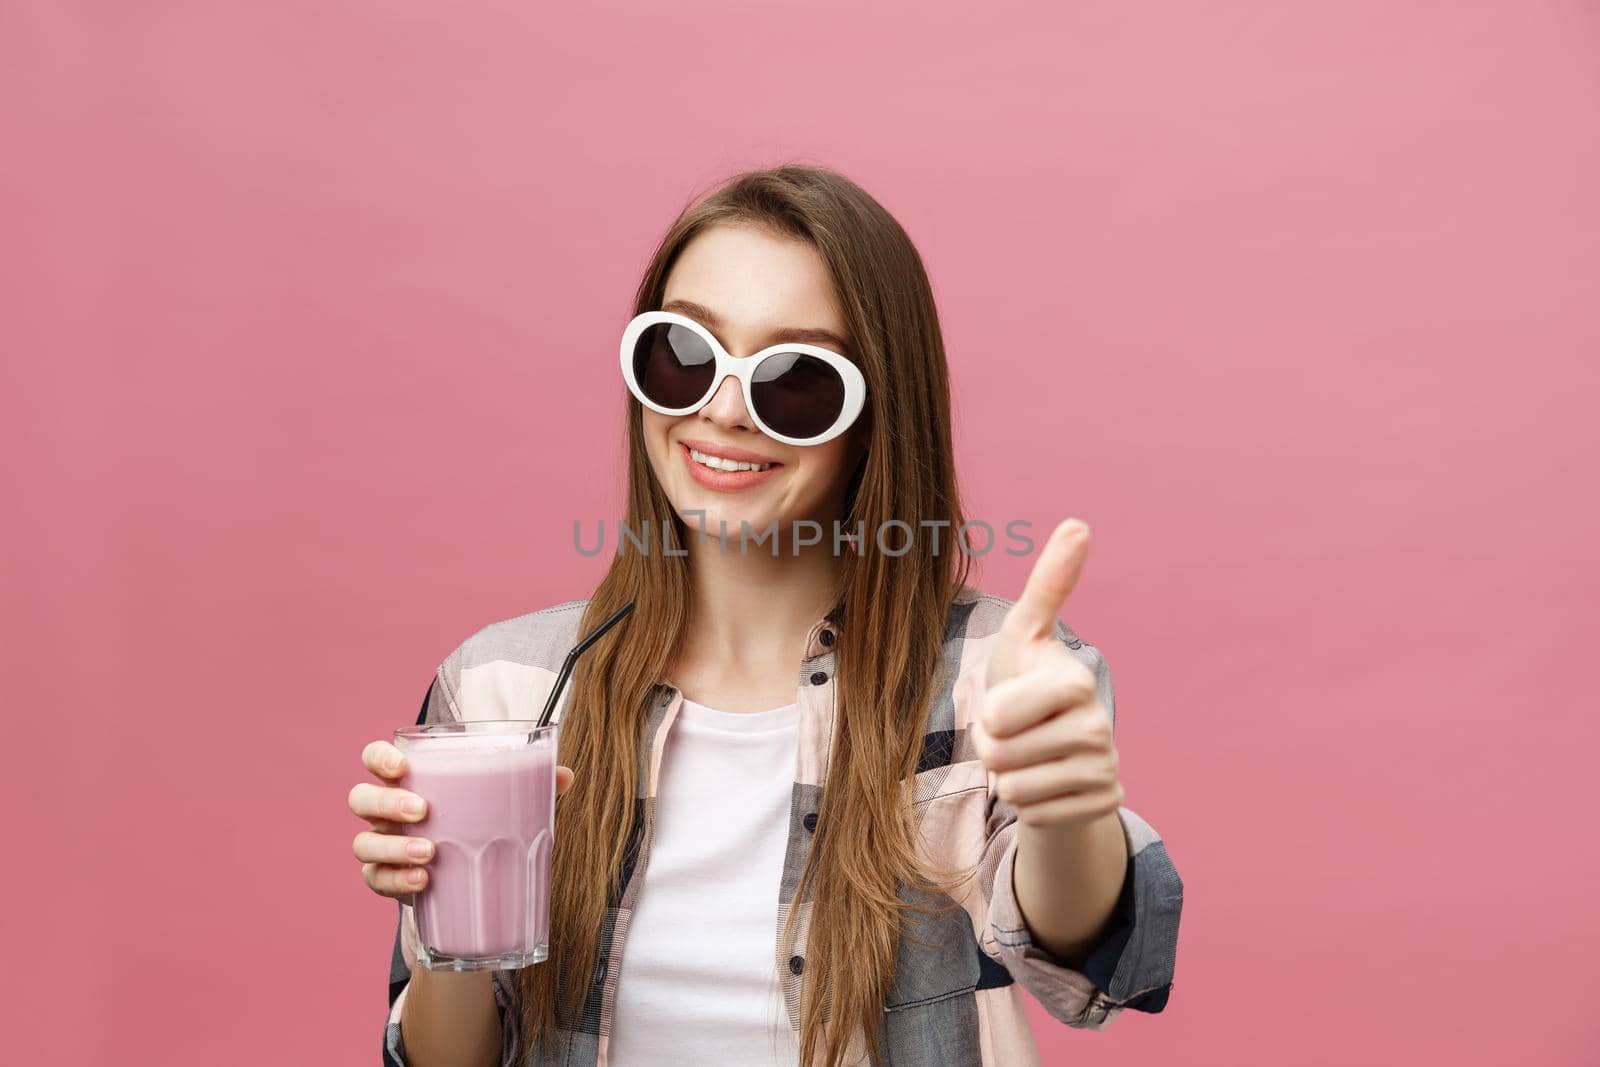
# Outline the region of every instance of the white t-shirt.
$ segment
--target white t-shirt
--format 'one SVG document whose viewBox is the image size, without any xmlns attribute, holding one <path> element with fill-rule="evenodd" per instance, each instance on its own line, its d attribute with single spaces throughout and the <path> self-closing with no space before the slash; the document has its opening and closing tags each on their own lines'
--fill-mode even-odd
<svg viewBox="0 0 1600 1067">
<path fill-rule="evenodd" d="M 783 1001 L 774 950 L 780 887 L 790 821 L 799 719 L 799 704 L 752 713 L 724 712 L 684 699 L 668 735 L 658 787 L 650 852 L 642 888 L 624 940 L 607 1059 L 613 1067 L 795 1066 L 799 1055 Z"/>
</svg>

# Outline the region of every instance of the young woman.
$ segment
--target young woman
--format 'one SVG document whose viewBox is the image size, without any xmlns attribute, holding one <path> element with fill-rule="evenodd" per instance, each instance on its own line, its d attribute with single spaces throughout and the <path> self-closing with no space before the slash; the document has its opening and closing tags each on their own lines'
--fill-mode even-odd
<svg viewBox="0 0 1600 1067">
<path fill-rule="evenodd" d="M 1155 830 L 1120 801 L 1111 676 L 1104 657 L 1057 618 L 1086 558 L 1088 527 L 1068 519 L 1044 540 L 1023 594 L 1014 602 L 966 586 L 967 564 L 984 535 L 965 531 L 954 472 L 946 362 L 933 297 L 919 255 L 898 223 L 855 183 L 821 168 L 787 166 L 740 175 L 682 214 L 661 242 L 639 286 L 621 357 L 628 394 L 628 540 L 592 596 L 493 624 L 468 638 L 437 669 L 422 710 L 424 720 L 523 718 L 543 704 L 567 648 L 630 599 L 636 612 L 580 659 L 563 706 L 549 962 L 517 971 L 456 974 L 418 968 L 410 896 L 426 887 L 432 844 L 408 832 L 427 800 L 398 787 L 404 757 L 385 741 L 366 746 L 362 763 L 379 779 L 353 788 L 349 807 L 372 825 L 353 844 L 370 889 L 402 901 L 391 979 L 385 1062 L 409 1064 L 667 1064 L 1020 1064 L 1037 1061 L 1020 990 L 1068 1026 L 1098 1030 L 1124 1008 L 1160 1012 L 1171 985 L 1183 886 Z"/>
</svg>

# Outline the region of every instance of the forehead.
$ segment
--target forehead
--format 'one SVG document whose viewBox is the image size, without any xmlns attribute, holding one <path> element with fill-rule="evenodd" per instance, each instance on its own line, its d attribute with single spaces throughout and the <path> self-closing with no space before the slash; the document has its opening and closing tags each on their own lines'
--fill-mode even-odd
<svg viewBox="0 0 1600 1067">
<path fill-rule="evenodd" d="M 808 242 L 745 226 L 718 225 L 696 235 L 682 250 L 667 279 L 663 301 L 688 300 L 705 306 L 720 315 L 732 331 L 756 333 L 780 328 L 818 328 L 842 332 L 847 328 L 834 296 L 832 279 L 818 251 Z"/>
</svg>

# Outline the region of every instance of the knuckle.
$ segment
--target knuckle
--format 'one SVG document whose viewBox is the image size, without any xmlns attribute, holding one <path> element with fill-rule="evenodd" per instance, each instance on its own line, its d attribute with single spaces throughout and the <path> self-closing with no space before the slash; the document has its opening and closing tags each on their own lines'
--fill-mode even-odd
<svg viewBox="0 0 1600 1067">
<path fill-rule="evenodd" d="M 1061 650 L 1067 654 L 1062 663 L 1062 673 L 1075 684 L 1086 687 L 1092 691 L 1095 685 L 1096 677 L 1095 672 L 1081 659 L 1062 645 Z"/>
<path fill-rule="evenodd" d="M 363 765 L 369 772 L 388 780 L 394 780 L 404 773 L 404 754 L 389 741 L 379 739 L 371 742 L 363 749 L 362 758 Z"/>
<path fill-rule="evenodd" d="M 421 799 L 418 795 L 397 787 L 388 788 L 388 807 L 395 821 L 410 822 L 417 821 L 421 816 L 421 812 L 414 813 L 407 811 L 407 807 L 414 804 L 421 805 Z"/>
<path fill-rule="evenodd" d="M 1081 748 L 1083 742 L 1072 715 L 1059 715 L 1051 721 L 1048 732 L 1043 735 L 1047 742 L 1050 754 L 1057 757 L 1066 756 Z"/>
<path fill-rule="evenodd" d="M 401 750 L 391 743 L 385 741 L 380 743 L 380 747 L 377 755 L 378 763 L 378 772 L 385 777 L 393 779 L 398 778 L 404 774 L 406 769 L 405 755 Z"/>
<path fill-rule="evenodd" d="M 1000 800 L 1009 804 L 1014 802 L 1018 793 L 1016 775 L 1012 773 L 1003 773 L 998 776 L 996 784 L 996 793 Z"/>
<path fill-rule="evenodd" d="M 1095 690 L 1092 676 L 1087 676 L 1080 664 L 1077 668 L 1063 671 L 1059 681 L 1059 694 L 1064 703 L 1075 705 L 1087 702 L 1095 696 Z"/>
<path fill-rule="evenodd" d="M 1113 733 L 1109 720 L 1101 713 L 1088 719 L 1081 730 L 1084 738 L 1098 747 L 1108 747 L 1113 739 Z"/>
<path fill-rule="evenodd" d="M 379 869 L 378 879 L 381 892 L 389 896 L 401 896 L 411 891 L 405 884 L 406 870 L 392 865 L 381 865 Z"/>
<path fill-rule="evenodd" d="M 406 794 L 400 789 L 392 787 L 385 789 L 384 806 L 385 814 L 390 818 L 397 821 L 407 821 L 408 817 L 404 810 L 404 806 L 407 799 Z"/>
</svg>

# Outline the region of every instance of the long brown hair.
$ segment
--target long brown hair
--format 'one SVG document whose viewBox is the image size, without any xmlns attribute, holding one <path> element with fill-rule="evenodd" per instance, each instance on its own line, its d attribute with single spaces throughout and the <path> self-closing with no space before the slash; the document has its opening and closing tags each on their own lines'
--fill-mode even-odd
<svg viewBox="0 0 1600 1067">
<path fill-rule="evenodd" d="M 948 544 L 963 519 L 954 472 L 947 367 L 932 291 L 918 252 L 898 222 L 856 183 L 828 169 L 792 164 L 738 174 L 683 211 L 660 242 L 637 289 L 634 314 L 660 307 L 670 269 L 691 238 L 718 224 L 755 226 L 812 243 L 827 266 L 867 385 L 868 448 L 847 492 L 841 529 L 865 531 L 860 553 L 844 553 L 833 611 L 842 635 L 837 648 L 835 734 L 814 842 L 794 902 L 811 901 L 801 1001 L 801 1063 L 843 1065 L 854 1032 L 877 1059 L 877 1035 L 908 908 L 898 893 L 901 884 L 948 889 L 956 876 L 931 868 L 918 843 L 909 787 L 921 754 L 925 713 L 937 685 L 947 613 L 966 579 L 969 558 Z M 592 648 L 576 670 L 561 736 L 562 762 L 575 769 L 574 784 L 558 805 L 551 899 L 550 964 L 521 970 L 522 1031 L 529 1046 L 551 1039 L 557 1026 L 575 1028 L 590 992 L 606 908 L 616 902 L 640 791 L 642 737 L 647 706 L 683 632 L 691 596 L 688 558 L 666 551 L 620 552 L 589 601 L 581 626 L 586 633 L 631 598 L 636 617 Z M 685 531 L 651 469 L 641 429 L 641 406 L 628 396 L 628 529 L 672 532 L 675 550 L 684 548 Z M 876 530 L 893 518 L 916 530 L 909 552 L 894 558 L 873 549 Z M 937 553 L 921 522 L 948 522 Z M 788 943 L 799 908 L 793 908 L 783 931 Z M 904 535 L 891 527 L 885 541 L 898 548 Z"/>
</svg>

